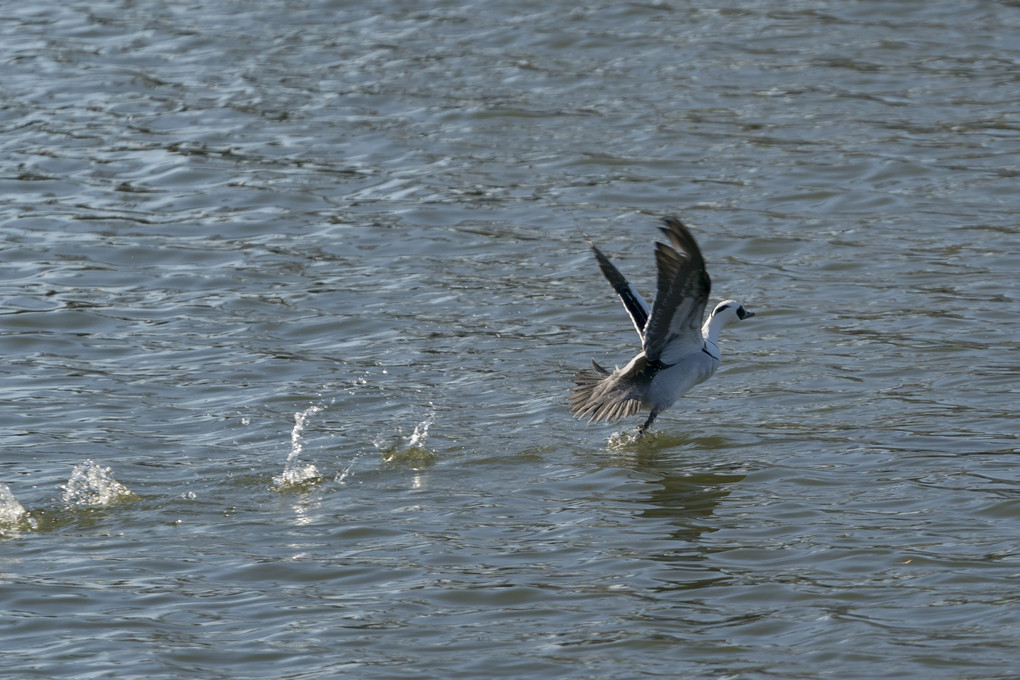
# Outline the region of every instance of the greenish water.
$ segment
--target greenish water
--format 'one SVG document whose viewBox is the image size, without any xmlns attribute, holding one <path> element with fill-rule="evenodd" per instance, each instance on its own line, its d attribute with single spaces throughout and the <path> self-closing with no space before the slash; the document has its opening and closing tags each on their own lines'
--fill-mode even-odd
<svg viewBox="0 0 1020 680">
<path fill-rule="evenodd" d="M 549 4 L 308 2 L 244 4 L 216 0 L 188 3 L 47 3 L 6 8 L 0 27 L 0 234 L 0 598 L 5 616 L 0 672 L 14 678 L 257 678 L 1012 677 L 1020 644 L 1017 442 L 1018 304 L 1016 297 L 1019 8 L 1007 2 Z M 650 298 L 656 218 L 676 211 L 693 227 L 708 260 L 716 298 L 737 297 L 759 315 L 723 334 L 723 368 L 664 415 L 642 444 L 621 444 L 639 421 L 591 427 L 570 419 L 565 402 L 574 370 L 627 361 L 636 349 L 633 330 L 577 232 L 581 226 Z"/>
</svg>

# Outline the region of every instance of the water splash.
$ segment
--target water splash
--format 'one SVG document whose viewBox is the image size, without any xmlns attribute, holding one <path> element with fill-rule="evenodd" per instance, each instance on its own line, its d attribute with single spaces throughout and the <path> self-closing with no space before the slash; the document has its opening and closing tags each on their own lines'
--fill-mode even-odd
<svg viewBox="0 0 1020 680">
<path fill-rule="evenodd" d="M 344 484 L 346 480 L 352 473 L 354 465 L 357 459 L 357 455 L 344 469 L 337 473 L 335 480 L 338 484 Z"/>
<path fill-rule="evenodd" d="M 434 416 L 430 416 L 418 424 L 411 435 L 406 440 L 402 439 L 395 442 L 388 442 L 380 436 L 373 441 L 374 446 L 379 450 L 385 463 L 400 463 L 409 465 L 416 468 L 431 465 L 439 455 L 436 451 L 426 448 L 425 444 L 429 436 L 429 430 L 434 421 Z"/>
<path fill-rule="evenodd" d="M 434 421 L 434 417 L 432 415 L 417 425 L 408 441 L 408 448 L 423 448 L 428 436 L 430 428 Z"/>
<path fill-rule="evenodd" d="M 28 513 L 5 484 L 0 484 L 0 537 L 15 532 L 30 520 Z"/>
<path fill-rule="evenodd" d="M 294 414 L 295 423 L 291 435 L 291 450 L 286 460 L 282 474 L 274 477 L 273 480 L 277 487 L 299 486 L 313 484 L 321 480 L 322 476 L 314 464 L 301 465 L 298 460 L 303 448 L 302 433 L 309 417 L 323 410 L 322 406 L 315 405 Z"/>
<path fill-rule="evenodd" d="M 608 449 L 612 451 L 624 451 L 634 449 L 641 439 L 636 430 L 622 430 L 612 433 L 607 440 L 606 444 Z"/>
<path fill-rule="evenodd" d="M 67 484 L 62 485 L 63 492 L 62 499 L 65 505 L 69 507 L 97 507 L 110 505 L 117 502 L 136 498 L 135 494 L 113 477 L 110 468 L 99 465 L 90 459 L 87 459 L 74 468 Z"/>
<path fill-rule="evenodd" d="M 642 435 L 636 427 L 615 432 L 607 439 L 606 446 L 608 450 L 616 452 L 651 453 L 665 449 L 689 444 L 691 440 L 688 436 L 672 434 L 667 431 L 657 430 L 647 432 Z"/>
</svg>

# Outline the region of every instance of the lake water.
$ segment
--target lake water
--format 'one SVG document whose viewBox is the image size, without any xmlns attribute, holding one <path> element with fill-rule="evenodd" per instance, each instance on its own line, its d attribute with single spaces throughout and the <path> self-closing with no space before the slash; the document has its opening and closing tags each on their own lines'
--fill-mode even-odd
<svg viewBox="0 0 1020 680">
<path fill-rule="evenodd" d="M 1005 1 L 612 3 L 291 1 L 53 2 L 7 4 L 0 27 L 0 354 L 3 358 L 0 415 L 0 676 L 15 678 L 1012 678 L 1020 655 L 1020 475 L 1017 470 L 1020 351 L 1017 258 L 1020 248 L 1020 4 Z M 584 229 L 649 297 L 658 218 L 680 213 L 698 237 L 714 280 L 713 299 L 738 298 L 758 316 L 723 333 L 721 371 L 659 418 L 650 438 L 626 443 L 641 418 L 596 427 L 572 420 L 565 405 L 573 373 L 590 363 L 623 364 L 638 340 L 578 232 Z"/>
</svg>

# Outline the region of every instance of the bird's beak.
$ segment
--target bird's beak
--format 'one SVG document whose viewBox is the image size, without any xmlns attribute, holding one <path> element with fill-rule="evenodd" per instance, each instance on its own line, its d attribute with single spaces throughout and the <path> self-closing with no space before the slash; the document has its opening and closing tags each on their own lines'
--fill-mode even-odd
<svg viewBox="0 0 1020 680">
<path fill-rule="evenodd" d="M 755 314 L 754 312 L 750 312 L 745 310 L 744 319 L 749 318 L 755 316 Z"/>
</svg>

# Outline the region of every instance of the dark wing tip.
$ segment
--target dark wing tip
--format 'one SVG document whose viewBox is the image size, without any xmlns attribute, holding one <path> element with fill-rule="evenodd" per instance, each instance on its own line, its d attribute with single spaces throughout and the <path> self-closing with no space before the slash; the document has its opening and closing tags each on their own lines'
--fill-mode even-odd
<svg viewBox="0 0 1020 680">
<path fill-rule="evenodd" d="M 663 226 L 659 228 L 669 239 L 674 248 L 689 259 L 690 266 L 696 270 L 700 269 L 699 277 L 701 285 L 705 288 L 706 298 L 710 291 L 711 282 L 701 250 L 694 236 L 678 217 L 670 215 L 662 218 Z"/>
<path fill-rule="evenodd" d="M 661 230 L 669 238 L 669 244 L 656 241 L 655 252 L 658 275 L 656 296 L 644 336 L 644 348 L 646 357 L 651 360 L 658 359 L 667 342 L 678 334 L 683 334 L 692 342 L 700 338 L 700 330 L 711 287 L 711 282 L 698 244 L 686 226 L 676 216 L 663 217 Z"/>
<path fill-rule="evenodd" d="M 663 225 L 662 230 L 667 233 L 672 230 L 676 230 L 685 232 L 689 231 L 680 219 L 680 218 L 674 215 L 667 215 L 662 218 Z"/>
<path fill-rule="evenodd" d="M 700 249 L 694 236 L 678 217 L 674 216 L 667 216 L 662 219 L 663 225 L 660 229 L 667 237 L 673 246 L 679 250 L 687 253 L 696 260 L 703 260 Z"/>
</svg>

